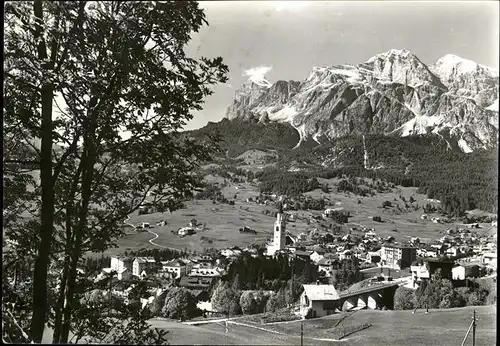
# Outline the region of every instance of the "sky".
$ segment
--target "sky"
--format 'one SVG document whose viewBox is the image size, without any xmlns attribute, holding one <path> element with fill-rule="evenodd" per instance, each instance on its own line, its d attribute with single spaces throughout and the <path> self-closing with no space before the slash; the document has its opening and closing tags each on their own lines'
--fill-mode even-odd
<svg viewBox="0 0 500 346">
<path fill-rule="evenodd" d="M 304 80 L 315 66 L 357 64 L 368 60 L 371 56 L 393 49 L 408 49 L 418 56 L 424 63 L 431 64 L 446 54 L 454 54 L 487 66 L 498 68 L 499 52 L 499 3 L 495 1 L 447 1 L 439 2 L 353 1 L 349 2 L 329 1 L 205 1 L 199 4 L 204 10 L 209 26 L 204 26 L 199 32 L 192 35 L 192 39 L 186 48 L 186 53 L 193 58 L 221 56 L 229 69 L 229 81 L 225 84 L 214 87 L 214 94 L 206 98 L 203 111 L 193 113 L 195 117 L 187 124 L 186 129 L 195 129 L 205 126 L 208 121 L 216 122 L 222 119 L 233 99 L 235 90 L 247 79 L 264 77 L 272 83 L 281 80 Z"/>
</svg>

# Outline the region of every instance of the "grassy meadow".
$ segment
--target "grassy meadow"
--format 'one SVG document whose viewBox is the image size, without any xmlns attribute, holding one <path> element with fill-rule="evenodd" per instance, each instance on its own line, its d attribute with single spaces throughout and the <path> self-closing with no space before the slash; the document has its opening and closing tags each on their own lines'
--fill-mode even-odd
<svg viewBox="0 0 500 346">
<path fill-rule="evenodd" d="M 277 210 L 274 206 L 259 205 L 254 202 L 247 202 L 247 198 L 254 198 L 259 195 L 257 186 L 247 183 L 238 185 L 232 184 L 222 189 L 224 196 L 230 200 L 235 199 L 235 205 L 214 204 L 209 200 L 197 200 L 186 202 L 186 208 L 169 213 L 153 213 L 145 215 L 131 214 L 128 222 L 136 225 L 142 222 L 149 222 L 158 236 L 154 241 L 157 245 L 178 249 L 184 249 L 200 251 L 209 248 L 219 249 L 234 246 L 244 247 L 253 244 L 264 244 L 272 235 L 274 218 L 263 213 L 266 209 L 270 211 Z M 389 192 L 381 193 L 368 197 L 363 197 L 345 193 L 336 193 L 336 186 L 338 179 L 318 179 L 321 184 L 329 184 L 331 193 L 325 193 L 318 189 L 304 194 L 308 196 L 327 199 L 325 208 L 341 208 L 353 215 L 344 228 L 365 226 L 374 229 L 379 236 L 394 236 L 397 241 L 404 242 L 413 237 L 419 237 L 424 243 L 442 237 L 448 229 L 463 225 L 458 223 L 439 224 L 431 221 L 431 217 L 440 217 L 438 213 L 428 215 L 428 220 L 421 220 L 422 210 L 403 212 L 396 211 L 395 205 L 404 206 L 404 202 L 399 198 L 400 194 L 408 201 L 411 195 L 415 200 L 414 205 L 422 206 L 428 203 L 438 206 L 438 202 L 416 193 L 417 187 L 398 187 Z M 155 247 L 148 242 L 155 237 L 152 233 L 145 232 L 127 235 L 118 241 L 118 248 L 107 250 L 106 255 L 115 254 L 128 250 Z M 330 221 L 312 222 L 308 226 L 305 220 L 287 223 L 287 230 L 295 235 L 312 230 L 321 225 L 329 226 Z M 191 219 L 196 219 L 198 223 L 206 224 L 206 229 L 189 236 L 181 237 L 171 232 L 187 225 Z M 210 183 L 223 183 L 224 179 L 219 176 L 207 175 L 204 179 Z M 321 211 L 289 211 L 301 217 L 308 217 Z M 257 234 L 240 233 L 238 229 L 247 226 L 255 230 Z M 489 231 L 491 227 L 485 224 L 482 228 L 475 230 L 480 233 Z M 167 225 L 163 227 L 153 226 L 157 222 L 167 220 Z M 382 208 L 383 201 L 391 201 L 393 207 Z M 381 216 L 382 222 L 372 221 L 373 216 Z M 362 231 L 356 231 L 352 234 L 364 235 Z"/>
</svg>

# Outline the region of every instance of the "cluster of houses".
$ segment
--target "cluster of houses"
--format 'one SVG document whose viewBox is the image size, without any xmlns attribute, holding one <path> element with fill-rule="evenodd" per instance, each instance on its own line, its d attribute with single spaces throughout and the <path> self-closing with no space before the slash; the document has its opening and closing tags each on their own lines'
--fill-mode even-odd
<svg viewBox="0 0 500 346">
<path fill-rule="evenodd" d="M 478 267 L 489 267 L 496 270 L 497 253 L 496 242 L 496 232 L 480 235 L 466 224 L 465 228 L 449 229 L 441 239 L 427 243 L 422 243 L 418 237 L 413 237 L 406 243 L 398 243 L 393 236 L 381 237 L 376 234 L 374 229 L 360 228 L 351 228 L 348 233 L 341 236 L 331 236 L 328 242 L 322 246 L 318 245 L 318 240 L 323 236 L 318 229 L 294 236 L 286 231 L 286 221 L 290 218 L 279 212 L 274 225 L 274 232 L 272 240 L 268 241 L 266 255 L 274 256 L 280 253 L 298 257 L 311 261 L 317 265 L 320 276 L 332 277 L 335 262 L 346 259 L 357 258 L 360 263 L 370 266 L 375 265 L 396 270 L 409 270 L 417 258 L 436 259 L 444 257 L 453 258 L 461 258 L 457 266 L 455 277 L 463 277 L 458 272 L 474 266 L 475 263 Z M 363 236 L 354 234 L 362 232 Z M 469 273 L 469 268 L 465 271 Z"/>
<path fill-rule="evenodd" d="M 299 258 L 316 264 L 319 276 L 325 278 L 332 277 L 339 261 L 355 258 L 368 267 L 377 266 L 401 271 L 408 270 L 408 279 L 411 275 L 413 288 L 423 280 L 429 279 L 437 269 L 441 267 L 442 275 L 452 280 L 464 280 L 468 277 L 478 277 L 485 273 L 480 267 L 490 267 L 496 271 L 496 231 L 490 235 L 479 236 L 477 232 L 469 228 L 448 230 L 441 239 L 426 244 L 414 237 L 404 244 L 396 242 L 394 236 L 382 237 L 378 236 L 374 229 L 360 228 L 350 228 L 348 234 L 333 236 L 330 232 L 328 241 L 325 241 L 327 232 L 316 229 L 296 236 L 288 232 L 286 228 L 287 221 L 291 220 L 291 214 L 285 214 L 281 209 L 277 214 L 273 229 L 273 237 L 267 244 L 264 255 L 271 256 L 285 254 L 293 258 Z M 254 257 L 260 256 L 258 250 L 252 246 L 244 249 L 233 247 L 219 250 L 216 256 L 197 256 L 158 262 L 149 257 L 112 257 L 110 268 L 104 268 L 97 279 L 111 273 L 119 280 L 158 278 L 168 280 L 191 291 L 205 305 L 209 299 L 206 292 L 226 273 L 229 262 L 247 252 Z M 316 285 L 306 289 L 310 294 L 307 303 L 317 295 L 317 290 L 336 296 L 330 288 Z M 187 228 L 193 229 L 198 226 L 196 220 L 192 220 Z M 459 261 L 442 259 L 446 257 L 462 257 Z M 154 297 L 143 301 L 143 306 L 151 302 Z M 161 294 L 160 288 L 153 296 Z M 127 295 L 122 291 L 119 295 Z"/>
<path fill-rule="evenodd" d="M 227 264 L 247 251 L 252 257 L 258 255 L 256 248 L 248 248 L 242 249 L 235 247 L 226 249 L 220 250 L 217 256 L 201 255 L 175 259 L 168 261 L 157 261 L 151 257 L 115 256 L 111 258 L 110 268 L 103 268 L 99 274 L 93 279 L 97 282 L 112 275 L 118 283 L 113 285 L 112 295 L 122 298 L 128 304 L 128 294 L 136 283 L 129 285 L 119 283 L 132 282 L 142 280 L 154 280 L 165 283 L 158 287 L 152 287 L 148 291 L 151 295 L 148 299 L 140 298 L 143 307 L 150 303 L 166 289 L 173 285 L 189 289 L 201 305 L 206 304 L 209 299 L 208 293 L 218 280 L 226 274 Z"/>
</svg>

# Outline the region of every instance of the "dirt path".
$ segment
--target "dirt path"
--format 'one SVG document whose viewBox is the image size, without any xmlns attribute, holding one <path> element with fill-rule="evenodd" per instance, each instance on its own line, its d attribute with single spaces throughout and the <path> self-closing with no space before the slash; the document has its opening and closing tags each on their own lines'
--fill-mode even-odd
<svg viewBox="0 0 500 346">
<path fill-rule="evenodd" d="M 149 240 L 149 243 L 153 245 L 154 246 L 175 251 L 182 252 L 182 249 L 175 248 L 166 246 L 160 245 L 154 242 L 159 236 L 157 233 L 152 231 L 148 229 L 146 229 L 146 231 L 154 236 L 153 238 Z M 127 219 L 123 223 L 134 228 L 135 231 L 136 227 L 133 224 L 126 222 L 130 219 L 128 216 Z"/>
</svg>

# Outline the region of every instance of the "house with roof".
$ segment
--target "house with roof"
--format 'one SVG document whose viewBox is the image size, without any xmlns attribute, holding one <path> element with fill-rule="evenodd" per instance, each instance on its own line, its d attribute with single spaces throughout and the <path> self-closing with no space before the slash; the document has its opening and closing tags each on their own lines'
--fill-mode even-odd
<svg viewBox="0 0 500 346">
<path fill-rule="evenodd" d="M 347 249 L 343 251 L 339 254 L 339 258 L 340 260 L 344 260 L 351 259 L 352 258 L 353 252 L 349 249 Z"/>
<path fill-rule="evenodd" d="M 309 284 L 307 285 L 303 285 L 304 290 L 300 297 L 300 315 L 304 317 L 308 315 L 314 318 L 325 316 L 335 313 L 335 308 L 332 303 L 340 299 L 338 292 L 333 285 L 317 284 Z"/>
<path fill-rule="evenodd" d="M 486 265 L 496 268 L 497 266 L 497 253 L 486 253 L 482 255 L 482 262 L 485 266 Z"/>
<path fill-rule="evenodd" d="M 334 265 L 337 261 L 336 259 L 330 258 L 323 258 L 317 262 L 318 266 L 318 273 L 319 273 L 323 272 L 325 277 L 332 277 L 334 270 Z"/>
<path fill-rule="evenodd" d="M 184 227 L 180 228 L 177 230 L 177 234 L 180 236 L 185 236 L 190 235 L 195 233 L 195 231 L 193 227 L 191 227 L 187 226 L 189 227 Z"/>
<path fill-rule="evenodd" d="M 295 257 L 300 258 L 304 260 L 310 260 L 310 257 L 312 253 L 312 251 L 310 251 L 296 250 L 293 254 Z"/>
<path fill-rule="evenodd" d="M 445 254 L 448 256 L 454 257 L 460 254 L 460 251 L 458 247 L 456 246 L 452 246 L 446 250 Z"/>
<path fill-rule="evenodd" d="M 188 272 L 188 276 L 205 277 L 222 277 L 226 273 L 224 269 L 220 267 L 206 266 L 193 266 L 191 270 Z"/>
<path fill-rule="evenodd" d="M 416 260 L 416 247 L 414 247 L 403 245 L 398 245 L 386 243 L 382 246 L 380 255 L 381 255 L 381 264 L 390 268 L 399 270 L 407 268 L 411 266 L 412 262 Z"/>
<path fill-rule="evenodd" d="M 209 290 L 218 279 L 219 278 L 211 277 L 206 277 L 188 276 L 184 276 L 180 278 L 179 286 L 182 287 L 192 290 Z"/>
<path fill-rule="evenodd" d="M 121 256 L 115 257 L 117 256 L 113 256 L 112 258 L 111 256 L 111 263 L 110 268 L 115 271 L 118 272 L 122 271 L 123 269 L 127 269 L 131 272 L 133 271 L 132 270 L 134 258 L 130 257 Z"/>
<path fill-rule="evenodd" d="M 176 260 L 168 261 L 161 261 L 162 269 L 165 272 L 171 273 L 173 278 L 176 279 L 187 274 L 187 263 L 180 259 L 174 259 Z"/>
<path fill-rule="evenodd" d="M 131 279 L 132 275 L 132 271 L 130 269 L 126 268 L 122 268 L 115 272 L 117 273 L 116 276 L 118 280 L 127 280 Z"/>
<path fill-rule="evenodd" d="M 148 274 L 147 273 L 146 271 L 152 268 L 156 265 L 156 262 L 154 258 L 150 257 L 138 257 L 133 261 L 132 270 L 132 275 L 135 276 L 139 277 L 143 277 Z"/>
<path fill-rule="evenodd" d="M 313 251 L 310 256 L 310 260 L 314 262 L 314 263 L 318 263 L 320 260 L 324 258 L 324 253 L 326 252 L 322 249 L 317 249 Z"/>
<path fill-rule="evenodd" d="M 409 267 L 412 274 L 413 285 L 418 284 L 423 280 L 427 280 L 431 278 L 434 273 L 439 269 L 441 270 L 441 277 L 452 280 L 452 269 L 454 265 L 454 260 L 439 259 L 429 258 L 425 258 L 417 264 L 413 264 Z"/>
<path fill-rule="evenodd" d="M 373 251 L 375 252 L 370 251 L 367 253 L 366 260 L 369 263 L 380 263 L 381 259 L 380 251 Z"/>
<path fill-rule="evenodd" d="M 477 264 L 469 263 L 463 263 L 459 264 L 456 264 L 452 269 L 452 280 L 464 280 L 467 278 L 472 277 L 476 278 L 479 277 L 479 267 Z"/>
</svg>

